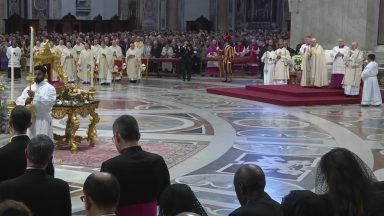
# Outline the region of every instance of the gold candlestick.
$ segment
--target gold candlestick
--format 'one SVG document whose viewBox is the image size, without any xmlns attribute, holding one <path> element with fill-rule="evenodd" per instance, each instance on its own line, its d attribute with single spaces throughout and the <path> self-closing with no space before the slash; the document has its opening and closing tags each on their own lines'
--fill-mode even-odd
<svg viewBox="0 0 384 216">
<path fill-rule="evenodd" d="M 9 113 L 10 114 L 15 107 L 16 106 L 16 102 L 12 100 L 8 103 L 8 108 L 7 106 Z"/>
</svg>

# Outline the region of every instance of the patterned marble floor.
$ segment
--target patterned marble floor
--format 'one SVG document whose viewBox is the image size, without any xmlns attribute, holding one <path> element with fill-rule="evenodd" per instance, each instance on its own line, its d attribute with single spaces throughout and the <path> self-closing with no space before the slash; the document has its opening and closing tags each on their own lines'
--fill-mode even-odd
<svg viewBox="0 0 384 216">
<path fill-rule="evenodd" d="M 116 84 L 116 87 L 97 87 L 97 98 L 101 100 L 99 111 L 101 120 L 97 127 L 98 139 L 96 147 L 91 148 L 82 142 L 79 154 L 71 155 L 66 147 L 56 150 L 56 164 L 57 176 L 71 183 L 73 212 L 77 215 L 83 215 L 83 205 L 80 201 L 82 183 L 90 173 L 99 169 L 102 161 L 117 154 L 111 140 L 111 124 L 118 115 L 131 114 L 138 119 L 142 133 L 142 144 L 146 149 L 163 155 L 170 169 L 172 181 L 189 184 L 205 207 L 210 216 L 226 215 L 239 206 L 232 183 L 233 175 L 237 168 L 243 164 L 256 163 L 264 169 L 267 177 L 267 192 L 278 201 L 292 189 L 313 189 L 317 164 L 322 154 L 337 146 L 348 148 L 357 154 L 373 169 L 380 180 L 384 180 L 384 113 L 382 108 L 362 108 L 356 105 L 341 106 L 285 107 L 204 93 L 207 87 L 220 86 L 241 86 L 259 81 L 248 79 L 235 79 L 232 84 L 223 84 L 216 78 L 194 77 L 193 81 L 184 83 L 175 79 L 161 79 L 151 78 L 143 80 L 138 84 Z M 60 133 L 65 126 L 65 120 L 54 120 L 54 131 Z M 25 81 L 20 81 L 16 84 L 18 94 L 25 85 Z M 86 120 L 81 120 L 80 133 L 85 133 Z"/>
</svg>

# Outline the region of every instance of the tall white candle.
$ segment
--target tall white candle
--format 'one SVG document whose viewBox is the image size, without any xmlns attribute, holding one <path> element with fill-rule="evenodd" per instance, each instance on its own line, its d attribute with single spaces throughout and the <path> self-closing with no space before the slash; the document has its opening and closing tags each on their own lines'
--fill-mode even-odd
<svg viewBox="0 0 384 216">
<path fill-rule="evenodd" d="M 91 66 L 91 69 L 90 74 L 91 72 L 90 77 L 90 86 L 93 87 L 94 87 L 94 79 L 93 81 L 94 77 L 94 71 L 95 67 L 93 63 Z"/>
<path fill-rule="evenodd" d="M 34 30 L 32 26 L 31 28 L 31 32 L 30 47 L 30 73 L 32 74 L 34 73 L 33 66 L 33 52 L 34 36 Z"/>
<path fill-rule="evenodd" d="M 14 48 L 11 48 L 11 59 L 10 57 L 11 65 L 11 91 L 10 100 L 13 101 L 14 101 L 14 54 L 15 56 L 14 52 Z"/>
</svg>

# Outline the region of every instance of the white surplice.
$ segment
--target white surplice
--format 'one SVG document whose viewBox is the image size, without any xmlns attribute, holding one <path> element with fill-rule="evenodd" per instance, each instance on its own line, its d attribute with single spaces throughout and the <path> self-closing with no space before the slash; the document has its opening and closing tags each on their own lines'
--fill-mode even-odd
<svg viewBox="0 0 384 216">
<path fill-rule="evenodd" d="M 350 51 L 349 47 L 345 46 L 342 48 L 341 48 L 338 46 L 337 46 L 333 48 L 331 55 L 331 57 L 333 61 L 332 70 L 332 74 L 345 74 L 346 67 L 345 64 L 345 58 L 344 58 L 349 52 Z M 340 53 L 344 56 L 336 56 L 337 53 Z"/>
<path fill-rule="evenodd" d="M 33 113 L 32 124 L 28 131 L 28 137 L 32 138 L 39 134 L 44 134 L 49 136 L 49 137 L 53 138 L 53 134 L 51 112 L 52 108 L 55 103 L 56 99 L 56 91 L 54 87 L 46 81 L 42 81 L 42 82 L 38 84 L 34 83 L 31 87 L 31 90 L 35 92 L 35 94 L 32 103 L 32 115 Z M 25 105 L 25 100 L 29 97 L 28 94 L 29 86 L 24 89 L 21 95 L 17 98 L 16 103 L 18 105 Z"/>
<path fill-rule="evenodd" d="M 378 73 L 378 64 L 375 62 L 370 62 L 365 68 L 362 73 L 361 76 L 364 82 L 361 105 L 381 105 L 382 103 L 382 98 L 378 81 L 377 77 Z"/>
</svg>

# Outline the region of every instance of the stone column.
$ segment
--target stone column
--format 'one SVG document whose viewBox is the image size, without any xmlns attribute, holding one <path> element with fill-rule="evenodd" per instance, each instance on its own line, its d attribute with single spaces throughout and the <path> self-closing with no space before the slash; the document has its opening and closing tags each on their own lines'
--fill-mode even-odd
<svg viewBox="0 0 384 216">
<path fill-rule="evenodd" d="M 379 32 L 378 37 L 378 44 L 380 45 L 384 45 L 384 0 L 380 0 L 379 15 L 379 20 L 378 29 L 379 27 L 378 32 Z"/>
<path fill-rule="evenodd" d="M 49 8 L 53 11 L 49 13 L 51 15 L 50 19 L 61 19 L 63 16 L 60 9 L 61 9 L 60 2 L 59 0 L 52 0 L 50 3 L 53 5 Z"/>
<path fill-rule="evenodd" d="M 173 30 L 179 30 L 180 28 L 180 17 L 179 4 L 179 0 L 168 0 L 167 3 L 167 12 L 166 10 L 167 18 L 167 25 L 168 29 Z"/>
<path fill-rule="evenodd" d="M 118 3 L 118 13 L 120 20 L 124 20 L 128 19 L 128 10 L 129 0 L 119 0 Z"/>
<path fill-rule="evenodd" d="M 6 9 L 5 0 L 1 0 L 3 1 L 0 1 L 0 33 L 4 34 L 5 32 L 5 23 L 4 19 L 6 19 Z"/>
<path fill-rule="evenodd" d="M 218 15 L 217 13 L 218 25 L 217 30 L 220 31 L 227 31 L 228 29 L 228 14 L 229 6 L 228 8 L 229 2 L 229 0 L 220 0 L 218 3 Z"/>
</svg>

